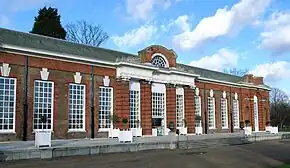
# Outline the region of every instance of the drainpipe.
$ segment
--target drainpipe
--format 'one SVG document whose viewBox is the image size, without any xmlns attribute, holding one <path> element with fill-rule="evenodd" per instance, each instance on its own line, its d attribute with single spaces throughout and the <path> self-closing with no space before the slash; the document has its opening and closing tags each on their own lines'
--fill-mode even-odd
<svg viewBox="0 0 290 168">
<path fill-rule="evenodd" d="M 94 113 L 94 107 L 95 109 L 94 104 L 94 96 L 95 92 L 94 83 L 94 67 L 92 64 L 92 72 L 91 76 L 92 80 L 91 86 L 92 86 L 91 94 L 92 92 L 91 101 L 91 139 L 94 139 L 95 134 L 94 136 L 95 128 L 94 130 L 95 126 L 95 123 L 94 116 L 95 118 Z"/>
<path fill-rule="evenodd" d="M 232 134 L 234 132 L 233 125 L 233 117 L 232 104 L 232 95 L 231 88 L 233 87 L 230 87 L 230 110 L 229 108 L 230 112 L 230 118 L 231 126 L 231 130 L 230 130 Z"/>
<path fill-rule="evenodd" d="M 208 126 L 207 121 L 207 117 L 206 108 L 207 110 L 206 105 L 206 100 L 207 100 L 206 96 L 206 92 L 205 83 L 204 84 L 204 119 L 205 123 L 204 121 L 205 129 L 205 134 L 209 133 L 208 132 L 208 127 L 207 129 Z"/>
<path fill-rule="evenodd" d="M 23 141 L 27 141 L 27 127 L 28 111 L 27 97 L 28 83 L 28 56 L 25 57 L 24 75 L 24 94 L 23 111 L 23 130 L 22 134 L 23 132 L 22 139 Z"/>
</svg>

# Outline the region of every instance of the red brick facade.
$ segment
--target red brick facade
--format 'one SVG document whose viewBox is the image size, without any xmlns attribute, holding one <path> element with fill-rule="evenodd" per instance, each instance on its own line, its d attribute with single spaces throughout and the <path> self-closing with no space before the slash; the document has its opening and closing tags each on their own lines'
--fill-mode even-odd
<svg viewBox="0 0 290 168">
<path fill-rule="evenodd" d="M 109 76 L 110 80 L 110 87 L 113 87 L 113 112 L 122 118 L 130 118 L 129 95 L 129 82 L 116 79 L 116 71 L 115 67 L 107 67 L 95 65 L 93 70 L 91 65 L 61 60 L 47 59 L 28 56 L 28 125 L 27 127 L 28 139 L 34 139 L 33 124 L 34 81 L 41 79 L 40 72 L 42 68 L 47 68 L 49 72 L 49 76 L 48 80 L 54 82 L 54 98 L 53 121 L 53 139 L 80 138 L 90 137 L 91 133 L 91 107 L 94 106 L 94 123 L 95 137 L 101 136 L 98 131 L 99 90 L 99 86 L 103 86 L 103 80 L 104 76 Z M 209 96 L 209 90 L 213 89 L 214 93 L 216 110 L 216 130 L 213 132 L 231 132 L 230 127 L 231 123 L 230 114 L 232 110 L 232 102 L 235 93 L 238 93 L 240 121 L 250 120 L 253 128 L 254 127 L 253 100 L 254 95 L 258 96 L 259 118 L 259 129 L 264 130 L 265 123 L 269 120 L 269 106 L 268 102 L 269 96 L 269 91 L 259 89 L 241 87 L 196 80 L 195 85 L 200 89 L 202 118 L 206 117 L 203 112 L 207 109 L 207 99 Z M 11 68 L 9 77 L 17 78 L 16 113 L 16 122 L 15 127 L 16 133 L 4 134 L 0 133 L 0 141 L 13 140 L 20 140 L 22 136 L 23 127 L 24 73 L 24 68 L 26 56 L 18 54 L 13 54 L 0 52 L 0 63 L 8 63 Z M 74 83 L 74 78 L 75 72 L 80 72 L 82 76 L 82 84 L 86 85 L 85 132 L 68 132 L 68 87 L 70 83 Z M 152 124 L 151 83 L 140 79 L 140 104 L 141 126 L 143 131 L 142 135 L 152 135 Z M 184 85 L 184 111 L 187 124 L 187 131 L 190 135 L 195 132 L 194 98 L 195 94 L 194 89 Z M 167 124 L 172 121 L 176 124 L 176 87 L 172 85 L 166 85 L 166 106 Z M 152 49 L 140 52 L 142 56 L 142 62 L 148 62 L 152 53 L 160 52 L 168 57 L 169 65 L 173 68 L 176 64 L 176 56 L 174 52 L 163 48 L 150 48 Z M 221 129 L 220 104 L 223 90 L 227 93 L 229 129 L 225 130 Z M 262 84 L 263 78 L 256 78 L 248 76 L 244 79 L 251 83 L 258 84 Z M 92 80 L 91 75 L 93 71 L 95 78 L 94 88 L 92 88 Z M 123 127 L 121 123 L 118 123 L 117 128 L 128 128 L 129 124 Z M 94 90 L 94 104 L 92 104 L 91 99 L 92 90 Z M 205 131 L 205 123 L 202 119 L 203 131 Z"/>
</svg>

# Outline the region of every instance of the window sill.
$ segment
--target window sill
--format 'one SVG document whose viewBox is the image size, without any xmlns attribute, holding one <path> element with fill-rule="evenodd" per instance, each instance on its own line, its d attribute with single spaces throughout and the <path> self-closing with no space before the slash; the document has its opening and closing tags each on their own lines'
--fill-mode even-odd
<svg viewBox="0 0 290 168">
<path fill-rule="evenodd" d="M 227 127 L 222 127 L 222 129 L 230 129 Z"/>
<path fill-rule="evenodd" d="M 208 129 L 213 130 L 217 128 L 211 127 Z"/>
<path fill-rule="evenodd" d="M 68 130 L 68 133 L 82 133 L 86 132 L 86 130 Z"/>
<path fill-rule="evenodd" d="M 111 128 L 102 128 L 97 131 L 99 132 L 109 132 Z"/>
<path fill-rule="evenodd" d="M 14 131 L 0 131 L 0 134 L 16 134 L 16 132 Z"/>
</svg>

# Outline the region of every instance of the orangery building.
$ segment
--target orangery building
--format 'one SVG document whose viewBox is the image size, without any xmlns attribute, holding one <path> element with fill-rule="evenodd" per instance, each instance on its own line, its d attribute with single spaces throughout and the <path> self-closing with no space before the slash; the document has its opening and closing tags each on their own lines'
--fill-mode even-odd
<svg viewBox="0 0 290 168">
<path fill-rule="evenodd" d="M 137 129 L 139 136 L 152 136 L 167 135 L 169 131 L 169 125 L 173 125 L 183 134 L 204 134 L 239 131 L 241 122 L 248 121 L 254 131 L 264 131 L 266 123 L 269 119 L 269 87 L 263 83 L 263 78 L 248 74 L 242 77 L 182 64 L 176 62 L 177 54 L 171 49 L 158 45 L 148 46 L 136 53 L 132 54 L 74 43 L 58 39 L 0 28 L 0 65 L 1 69 L 0 84 L 0 141 L 19 140 L 33 140 L 37 130 L 47 130 L 52 132 L 52 139 L 90 138 L 109 137 L 112 129 Z"/>
</svg>

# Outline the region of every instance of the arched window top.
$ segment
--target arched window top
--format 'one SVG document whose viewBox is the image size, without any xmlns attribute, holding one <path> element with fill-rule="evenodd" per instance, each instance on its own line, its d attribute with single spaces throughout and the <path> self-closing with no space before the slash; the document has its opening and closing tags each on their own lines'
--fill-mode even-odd
<svg viewBox="0 0 290 168">
<path fill-rule="evenodd" d="M 152 65 L 156 65 L 154 66 L 165 68 L 163 67 L 168 67 L 168 65 L 166 59 L 165 57 L 164 59 L 164 56 L 157 54 L 153 56 L 151 62 Z"/>
</svg>

